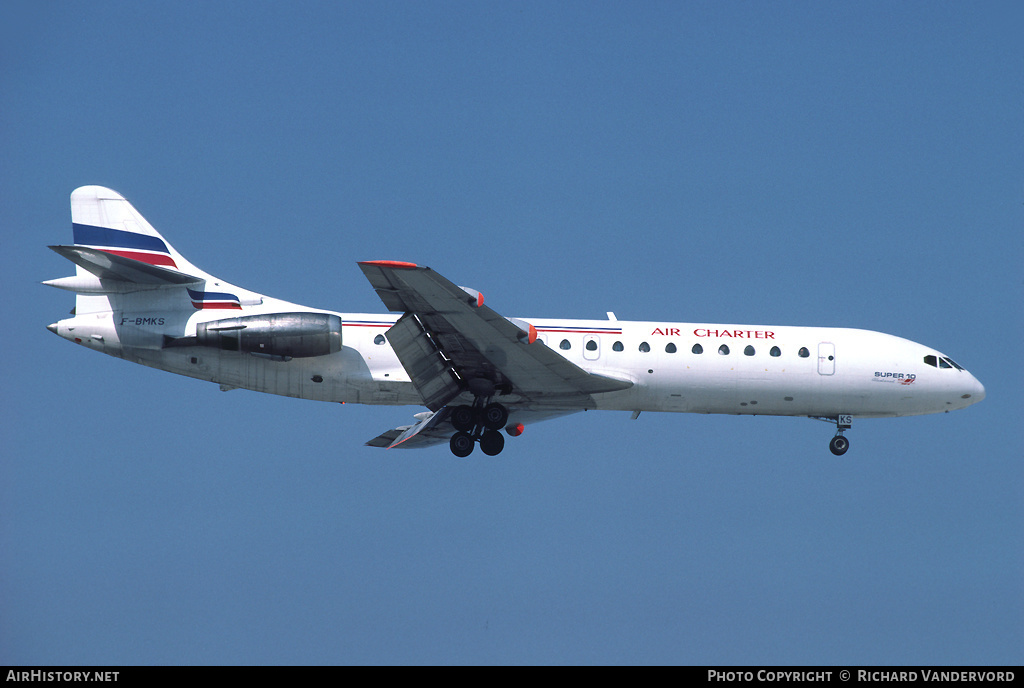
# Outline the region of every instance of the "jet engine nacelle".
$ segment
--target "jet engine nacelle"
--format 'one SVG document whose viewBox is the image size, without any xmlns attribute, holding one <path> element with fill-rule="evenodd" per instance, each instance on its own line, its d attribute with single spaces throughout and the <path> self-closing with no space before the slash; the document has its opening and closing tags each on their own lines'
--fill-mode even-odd
<svg viewBox="0 0 1024 688">
<path fill-rule="evenodd" d="M 231 351 L 236 351 L 282 359 L 312 357 L 336 353 L 342 349 L 342 322 L 339 316 L 330 314 L 298 312 L 247 316 L 219 320 L 197 324 L 196 344 Z"/>
</svg>

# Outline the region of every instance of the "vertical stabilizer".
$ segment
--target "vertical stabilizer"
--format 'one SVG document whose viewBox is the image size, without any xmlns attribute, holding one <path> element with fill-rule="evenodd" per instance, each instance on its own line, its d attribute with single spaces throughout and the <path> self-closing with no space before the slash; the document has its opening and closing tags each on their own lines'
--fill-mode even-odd
<svg viewBox="0 0 1024 688">
<path fill-rule="evenodd" d="M 136 209 L 119 193 L 101 186 L 86 186 L 76 189 L 71 196 L 72 220 L 75 246 L 88 248 L 160 268 L 179 272 L 207 279 L 211 277 L 199 270 L 178 253 Z"/>
<path fill-rule="evenodd" d="M 221 281 L 191 264 L 118 192 L 99 186 L 84 186 L 72 192 L 71 201 L 74 244 L 49 247 L 76 265 L 76 275 L 47 281 L 43 283 L 76 293 L 75 315 L 115 313 L 128 309 L 134 312 L 181 309 L 188 314 L 196 310 L 219 309 L 241 310 L 245 306 L 263 304 L 263 296 Z"/>
</svg>

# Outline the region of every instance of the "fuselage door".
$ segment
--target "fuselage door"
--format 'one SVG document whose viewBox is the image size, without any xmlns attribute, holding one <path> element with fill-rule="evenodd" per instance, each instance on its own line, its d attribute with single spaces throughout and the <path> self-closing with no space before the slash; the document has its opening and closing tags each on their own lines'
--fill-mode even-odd
<svg viewBox="0 0 1024 688">
<path fill-rule="evenodd" d="M 596 360 L 599 358 L 600 350 L 600 346 L 599 337 L 591 335 L 586 337 L 585 336 L 583 353 L 586 360 Z"/>
<path fill-rule="evenodd" d="M 818 361 L 818 370 L 821 375 L 833 375 L 835 372 L 835 347 L 833 343 L 829 342 L 819 342 Z"/>
</svg>

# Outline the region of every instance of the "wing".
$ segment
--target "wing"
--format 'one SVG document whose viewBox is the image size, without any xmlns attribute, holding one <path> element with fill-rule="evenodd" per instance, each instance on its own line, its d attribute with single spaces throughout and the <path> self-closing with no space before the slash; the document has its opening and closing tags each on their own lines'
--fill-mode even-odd
<svg viewBox="0 0 1024 688">
<path fill-rule="evenodd" d="M 391 261 L 369 261 L 358 264 L 388 309 L 405 313 L 385 334 L 429 410 L 438 411 L 465 390 L 479 396 L 499 395 L 506 406 L 546 407 L 578 410 L 597 406 L 591 395 L 630 388 L 633 383 L 590 373 L 572 363 L 537 339 L 533 326 L 506 318 L 484 305 L 481 294 L 458 286 L 427 267 Z"/>
<path fill-rule="evenodd" d="M 364 444 L 368 446 L 382 447 L 390 449 L 397 446 L 412 447 L 424 447 L 448 441 L 453 431 L 449 423 L 444 423 L 448 415 L 448 409 L 442 409 L 436 412 L 425 412 L 416 415 L 417 423 L 409 426 L 402 426 L 385 432 Z"/>
</svg>

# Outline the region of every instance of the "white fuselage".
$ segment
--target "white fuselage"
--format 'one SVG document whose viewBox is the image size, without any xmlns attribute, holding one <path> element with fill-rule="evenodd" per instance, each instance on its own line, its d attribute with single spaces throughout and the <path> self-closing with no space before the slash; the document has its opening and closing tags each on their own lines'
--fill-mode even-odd
<svg viewBox="0 0 1024 688">
<path fill-rule="evenodd" d="M 542 343 L 588 372 L 632 382 L 631 389 L 594 395 L 597 408 L 611 410 L 836 417 L 840 413 L 862 418 L 937 413 L 966 407 L 984 398 L 984 387 L 966 370 L 940 363 L 941 352 L 892 335 L 857 329 L 593 320 L 521 319 L 533 324 Z M 337 313 L 343 323 L 342 350 L 333 354 L 285 361 L 207 347 L 163 348 L 164 336 L 194 335 L 197 324 L 234 316 L 295 311 L 330 313 L 268 298 L 235 311 L 162 309 L 154 291 L 137 292 L 139 309 L 133 308 L 133 293 L 117 296 L 119 310 L 111 311 L 107 296 L 80 297 L 77 315 L 50 326 L 57 334 L 105 353 L 164 370 L 219 383 L 225 388 L 241 388 L 313 400 L 395 405 L 418 405 L 422 402 L 397 356 L 383 335 L 398 320 L 396 315 Z"/>
</svg>

